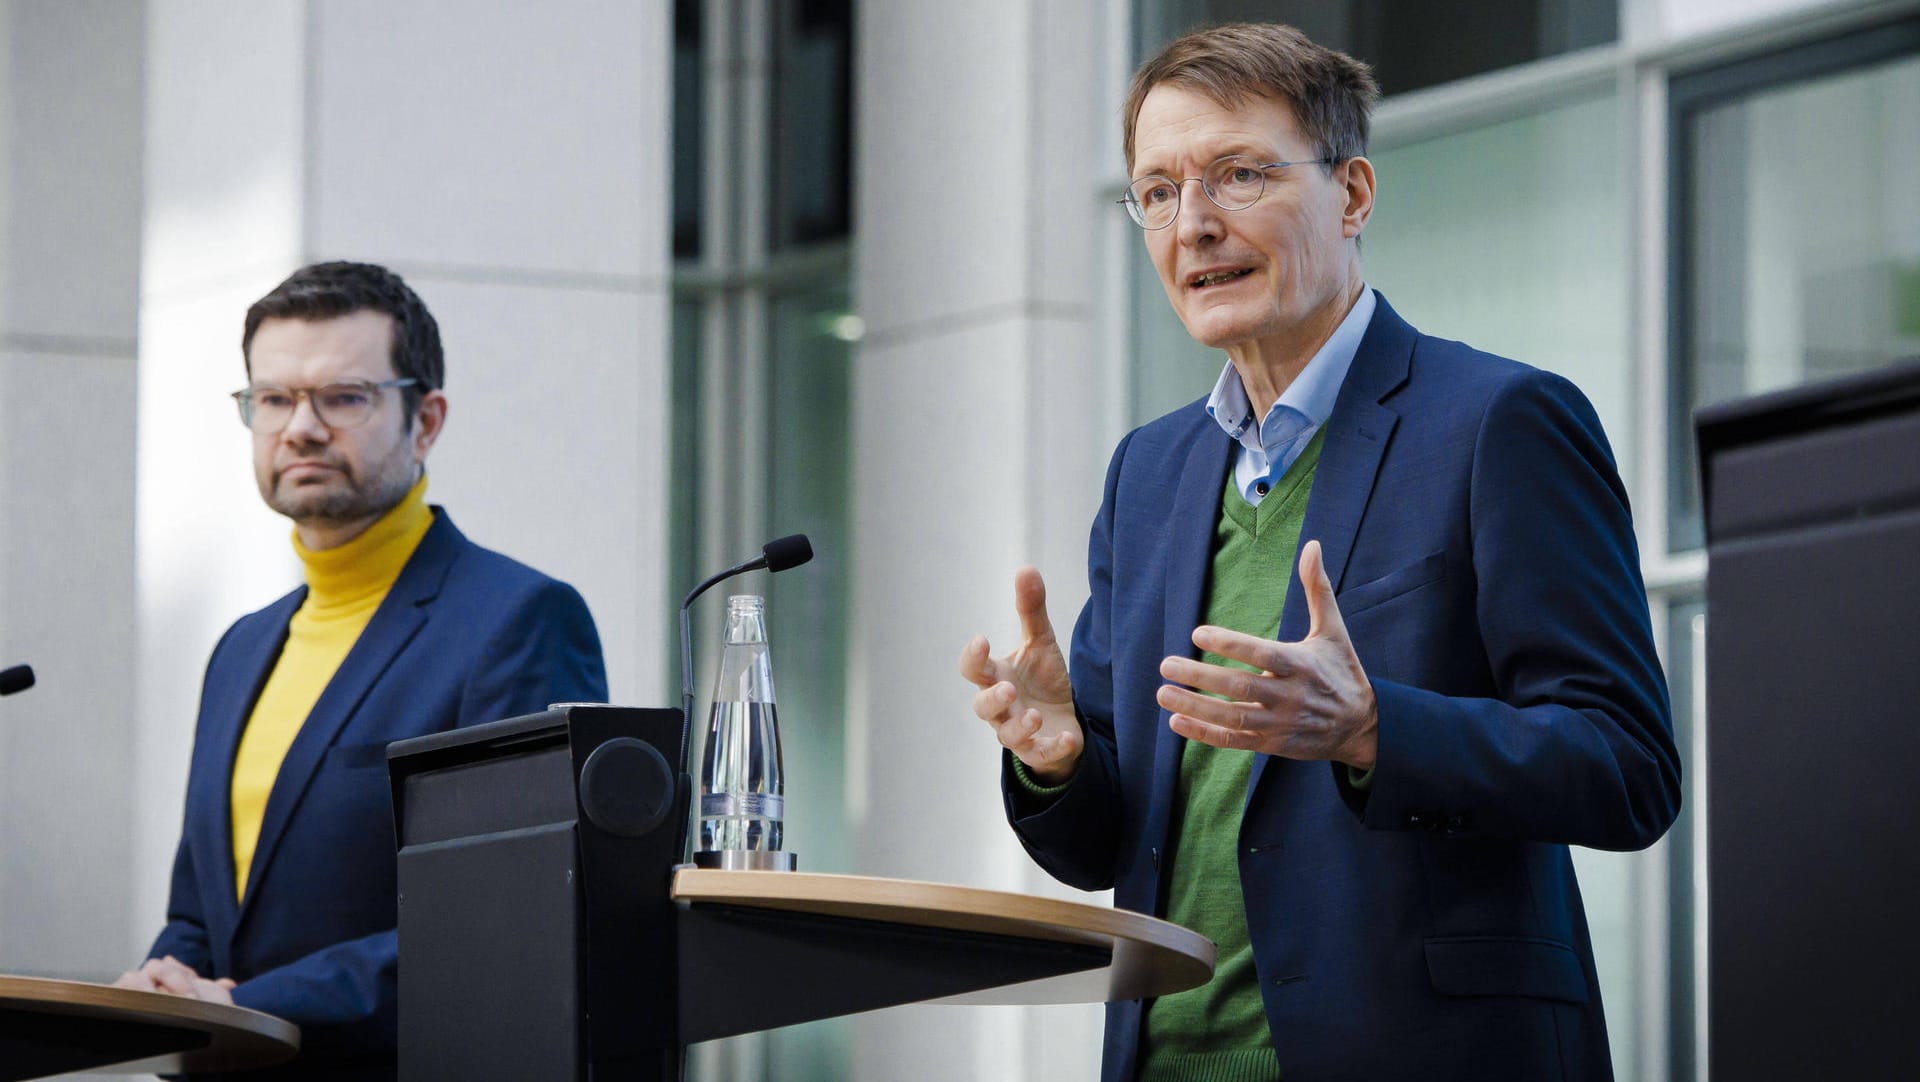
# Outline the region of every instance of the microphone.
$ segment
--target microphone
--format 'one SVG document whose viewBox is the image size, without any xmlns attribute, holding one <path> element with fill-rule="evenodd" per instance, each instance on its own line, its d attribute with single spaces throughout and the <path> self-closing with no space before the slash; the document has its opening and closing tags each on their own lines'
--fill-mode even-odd
<svg viewBox="0 0 1920 1082">
<path fill-rule="evenodd" d="M 21 664 L 0 671 L 0 696 L 10 695 L 33 687 L 35 683 L 35 675 L 30 665 Z M 806 539 L 801 538 L 803 547 Z M 805 557 L 799 562 L 804 562 Z"/>
<path fill-rule="evenodd" d="M 690 777 L 690 727 L 694 700 L 690 608 L 695 599 L 711 587 L 731 577 L 762 568 L 777 573 L 803 564 L 814 558 L 810 542 L 804 534 L 793 534 L 770 541 L 763 546 L 761 555 L 709 577 L 687 594 L 679 611 L 683 689 L 682 699 L 683 719 L 679 758 L 679 772 L 682 777 Z M 680 852 L 686 853 L 688 823 L 684 815 L 680 827 Z"/>
</svg>

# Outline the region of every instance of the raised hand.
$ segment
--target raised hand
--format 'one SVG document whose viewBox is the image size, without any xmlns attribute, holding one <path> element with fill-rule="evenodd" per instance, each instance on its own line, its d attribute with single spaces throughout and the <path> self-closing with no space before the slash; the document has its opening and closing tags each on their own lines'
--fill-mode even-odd
<svg viewBox="0 0 1920 1082">
<path fill-rule="evenodd" d="M 1350 641 L 1316 540 L 1303 545 L 1299 567 L 1311 621 L 1306 639 L 1288 644 L 1217 627 L 1201 626 L 1193 632 L 1192 641 L 1202 649 L 1262 670 L 1255 673 L 1181 657 L 1164 658 L 1160 672 L 1170 683 L 1159 690 L 1156 701 L 1172 713 L 1169 725 L 1183 737 L 1223 748 L 1245 749 L 1294 759 L 1340 761 L 1361 770 L 1371 769 L 1376 759 L 1378 718 L 1375 695 Z"/>
<path fill-rule="evenodd" d="M 980 689 L 973 701 L 974 713 L 993 727 L 1000 742 L 1021 760 L 1036 781 L 1056 785 L 1072 777 L 1085 743 L 1074 709 L 1066 661 L 1047 614 L 1044 583 L 1037 569 L 1028 566 L 1015 573 L 1015 603 L 1024 639 L 1018 648 L 998 658 L 992 657 L 987 637 L 977 635 L 966 644 L 960 657 L 960 674 Z"/>
</svg>

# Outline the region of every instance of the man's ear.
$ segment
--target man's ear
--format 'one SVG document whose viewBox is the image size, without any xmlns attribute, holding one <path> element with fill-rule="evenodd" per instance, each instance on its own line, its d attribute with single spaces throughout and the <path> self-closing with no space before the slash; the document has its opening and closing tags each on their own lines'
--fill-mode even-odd
<svg viewBox="0 0 1920 1082">
<path fill-rule="evenodd" d="M 1370 217 L 1374 205 L 1376 192 L 1376 175 L 1370 161 L 1364 157 L 1353 157 L 1341 163 L 1346 202 L 1343 215 L 1343 236 L 1354 239 L 1360 235 Z"/>
<path fill-rule="evenodd" d="M 448 405 L 447 397 L 441 390 L 433 389 L 423 394 L 413 417 L 413 440 L 416 461 L 423 462 L 444 427 Z"/>
</svg>

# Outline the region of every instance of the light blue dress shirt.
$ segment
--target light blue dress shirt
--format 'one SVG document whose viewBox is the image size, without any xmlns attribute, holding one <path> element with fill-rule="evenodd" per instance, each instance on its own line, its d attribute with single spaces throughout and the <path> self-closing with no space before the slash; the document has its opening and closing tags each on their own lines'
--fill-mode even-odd
<svg viewBox="0 0 1920 1082">
<path fill-rule="evenodd" d="M 1235 487 L 1249 504 L 1256 506 L 1292 464 L 1331 414 L 1339 391 L 1377 306 L 1374 292 L 1363 284 L 1363 290 L 1345 318 L 1257 425 L 1240 375 L 1230 361 L 1219 376 L 1205 409 L 1238 445 L 1234 470 Z"/>
</svg>

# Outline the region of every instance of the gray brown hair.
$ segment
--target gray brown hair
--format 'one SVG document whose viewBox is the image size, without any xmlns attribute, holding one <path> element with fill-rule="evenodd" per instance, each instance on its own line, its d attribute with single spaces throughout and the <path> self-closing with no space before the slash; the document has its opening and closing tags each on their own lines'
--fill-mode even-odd
<svg viewBox="0 0 1920 1082">
<path fill-rule="evenodd" d="M 1380 93 L 1368 64 L 1317 44 L 1293 27 L 1279 24 L 1235 23 L 1192 31 L 1171 43 L 1142 65 L 1133 76 L 1123 114 L 1123 143 L 1128 170 L 1133 167 L 1135 123 L 1148 92 L 1163 84 L 1195 91 L 1226 107 L 1236 107 L 1254 98 L 1273 98 L 1292 110 L 1296 125 L 1322 156 L 1339 161 L 1366 154 L 1371 110 Z"/>
</svg>

